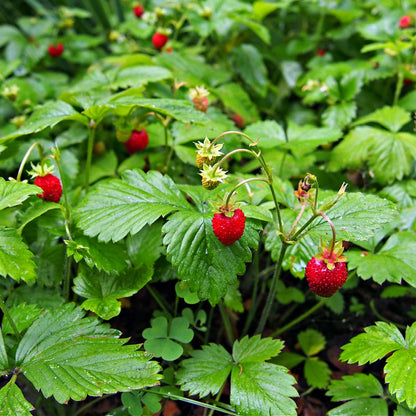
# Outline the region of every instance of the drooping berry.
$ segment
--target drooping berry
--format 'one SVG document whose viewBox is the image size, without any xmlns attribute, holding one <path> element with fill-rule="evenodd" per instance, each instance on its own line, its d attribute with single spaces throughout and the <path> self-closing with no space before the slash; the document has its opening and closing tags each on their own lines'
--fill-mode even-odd
<svg viewBox="0 0 416 416">
<path fill-rule="evenodd" d="M 49 45 L 48 50 L 49 55 L 54 58 L 59 57 L 64 51 L 64 46 L 62 43 L 58 43 L 56 46 L 52 45 Z"/>
<path fill-rule="evenodd" d="M 228 216 L 223 212 L 219 213 L 215 213 L 213 217 L 212 222 L 213 231 L 215 235 L 221 243 L 228 246 L 234 243 L 241 238 L 244 232 L 245 226 L 245 214 L 238 208 L 233 211 L 232 216 Z"/>
<path fill-rule="evenodd" d="M 44 176 L 37 176 L 35 179 L 34 184 L 39 187 L 43 189 L 43 194 L 37 194 L 38 197 L 46 201 L 59 202 L 62 195 L 62 186 L 60 180 L 55 176 L 49 173 Z"/>
<path fill-rule="evenodd" d="M 153 35 L 152 40 L 153 46 L 158 50 L 162 49 L 163 47 L 164 46 L 165 46 L 169 39 L 169 36 L 165 34 L 158 32 L 157 32 Z"/>
<path fill-rule="evenodd" d="M 144 13 L 144 7 L 142 5 L 138 5 L 134 7 L 133 10 L 134 15 L 138 18 L 141 18 Z"/>
<path fill-rule="evenodd" d="M 335 294 L 338 289 L 342 287 L 347 279 L 348 274 L 346 264 L 344 261 L 339 261 L 333 264 L 333 268 L 330 269 L 324 259 L 318 259 L 314 256 L 308 263 L 305 270 L 305 275 L 311 291 L 316 294 L 323 297 L 329 297 Z"/>
<path fill-rule="evenodd" d="M 243 118 L 240 114 L 234 114 L 231 118 L 234 122 L 237 127 L 241 129 L 242 128 L 245 126 L 245 122 Z"/>
<path fill-rule="evenodd" d="M 149 140 L 147 132 L 145 129 L 139 131 L 135 130 L 132 131 L 130 136 L 128 140 L 124 143 L 124 145 L 126 149 L 129 154 L 133 154 L 139 151 L 145 149 L 148 144 Z"/>
</svg>

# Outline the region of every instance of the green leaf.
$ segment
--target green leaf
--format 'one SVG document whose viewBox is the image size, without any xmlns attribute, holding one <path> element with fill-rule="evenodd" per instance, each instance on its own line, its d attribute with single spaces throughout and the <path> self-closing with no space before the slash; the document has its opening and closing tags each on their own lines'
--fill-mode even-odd
<svg viewBox="0 0 416 416">
<path fill-rule="evenodd" d="M 332 396 L 332 401 L 342 401 L 361 398 L 366 398 L 376 396 L 383 397 L 383 387 L 377 379 L 371 374 L 355 373 L 357 374 L 351 375 L 343 376 L 341 380 L 332 380 L 331 384 L 329 387 L 327 395 Z"/>
<path fill-rule="evenodd" d="M 45 213 L 51 210 L 58 209 L 62 209 L 62 205 L 52 202 L 45 201 L 41 199 L 37 199 L 39 200 L 33 202 L 29 207 L 22 215 L 19 219 L 19 223 L 20 225 L 18 229 L 20 235 L 25 226 Z"/>
<path fill-rule="evenodd" d="M 384 127 L 388 130 L 392 132 L 397 132 L 406 124 L 410 122 L 410 113 L 401 107 L 390 107 L 386 106 L 368 115 L 362 117 L 355 121 L 352 125 L 360 125 L 370 123 L 375 123 L 379 124 Z"/>
<path fill-rule="evenodd" d="M 9 364 L 6 349 L 4 342 L 2 329 L 0 329 L 0 374 L 6 374 L 8 369 L 9 369 Z"/>
<path fill-rule="evenodd" d="M 15 384 L 15 380 L 13 379 L 6 384 L 0 391 L 0 416 L 30 416 L 32 415 L 31 411 L 35 409 L 25 398 L 22 392 L 19 387 Z"/>
<path fill-rule="evenodd" d="M 193 338 L 194 334 L 193 330 L 189 328 L 189 324 L 188 320 L 182 317 L 173 318 L 169 323 L 165 316 L 160 316 L 151 320 L 152 328 L 147 328 L 143 331 L 142 335 L 146 340 L 144 344 L 145 348 L 157 357 L 161 357 L 165 360 L 169 361 L 173 361 L 180 357 L 183 352 L 183 348 L 177 341 L 184 343 L 189 343 Z"/>
<path fill-rule="evenodd" d="M 131 95 L 134 91 L 127 90 L 111 98 L 108 103 L 114 105 L 118 108 L 124 108 L 128 111 L 132 108 L 136 107 L 145 108 L 151 111 L 154 111 L 166 116 L 169 116 L 184 123 L 192 122 L 206 124 L 208 120 L 206 118 L 205 114 L 196 110 L 194 106 L 190 101 L 186 100 L 162 98 L 144 98 Z"/>
<path fill-rule="evenodd" d="M 329 383 L 330 379 L 331 371 L 328 366 L 326 362 L 320 360 L 315 357 L 306 359 L 305 363 L 304 372 L 307 383 L 311 386 L 317 388 L 322 389 L 326 388 Z"/>
<path fill-rule="evenodd" d="M 241 23 L 245 25 L 251 30 L 265 43 L 269 45 L 271 40 L 270 32 L 269 31 L 266 26 L 264 26 L 255 21 L 241 15 L 236 14 L 232 16 L 232 19 L 237 22 Z"/>
<path fill-rule="evenodd" d="M 258 241 L 258 234 L 248 220 L 243 235 L 237 242 L 229 246 L 224 246 L 215 236 L 212 229 L 212 213 L 203 214 L 195 211 L 187 210 L 182 210 L 171 215 L 162 230 L 166 233 L 164 243 L 167 247 L 167 252 L 173 265 L 177 267 L 179 278 L 189 284 L 192 291 L 196 292 L 201 300 L 208 299 L 213 306 L 226 294 L 228 286 L 235 284 L 238 275 L 245 274 L 245 262 L 251 261 L 251 248 L 256 248 Z"/>
<path fill-rule="evenodd" d="M 280 353 L 284 345 L 283 341 L 270 338 L 261 338 L 260 335 L 256 335 L 251 337 L 246 336 L 239 341 L 238 340 L 234 342 L 232 355 L 234 360 L 235 361 L 241 364 L 247 362 L 257 362 L 266 361 Z"/>
<path fill-rule="evenodd" d="M 382 358 L 389 353 L 396 350 L 407 347 L 403 336 L 394 324 L 388 324 L 384 322 L 376 322 L 376 325 L 365 328 L 365 333 L 360 334 L 352 338 L 349 343 L 343 346 L 343 351 L 340 356 L 340 360 L 350 363 L 358 362 L 361 365 L 367 362 L 371 363 Z"/>
<path fill-rule="evenodd" d="M 14 133 L 8 135 L 4 137 L 0 138 L 0 143 L 23 135 L 40 132 L 48 127 L 52 128 L 61 121 L 68 120 L 72 120 L 80 122 L 84 124 L 88 124 L 88 119 L 74 110 L 72 106 L 62 101 L 53 101 L 38 107 L 26 121 L 22 127 Z"/>
<path fill-rule="evenodd" d="M 376 253 L 367 252 L 355 250 L 350 252 L 348 255 L 350 269 L 357 269 L 357 274 L 364 279 L 374 278 L 372 279 L 381 285 L 385 280 L 396 283 L 401 283 L 402 279 L 414 287 L 416 287 L 416 262 L 414 254 L 416 249 L 416 236 L 410 232 L 400 232 L 392 235 L 381 249 Z"/>
<path fill-rule="evenodd" d="M 316 330 L 312 329 L 308 329 L 303 331 L 298 334 L 298 340 L 301 347 L 304 353 L 309 357 L 317 354 L 324 349 L 326 344 L 326 340 L 322 333 Z"/>
<path fill-rule="evenodd" d="M 232 368 L 231 381 L 230 402 L 235 406 L 238 413 L 245 416 L 262 416 L 267 415 L 271 416 L 292 415 L 296 415 L 296 403 L 289 397 L 294 397 L 298 395 L 296 389 L 292 386 L 295 382 L 293 376 L 289 375 L 286 368 L 273 364 L 262 362 L 246 362 Z"/>
<path fill-rule="evenodd" d="M 355 241 L 366 240 L 385 224 L 394 221 L 397 217 L 397 212 L 394 206 L 391 202 L 371 194 L 353 193 L 347 193 L 342 196 L 335 206 L 328 210 L 326 214 L 332 221 L 336 230 L 337 238 L 350 241 Z M 326 221 L 322 219 L 317 219 L 312 224 L 308 231 L 311 237 L 317 239 L 322 238 L 328 241 L 332 238 L 331 229 Z M 322 201 L 322 207 L 328 200 Z"/>
<path fill-rule="evenodd" d="M 259 145 L 260 149 L 266 148 L 281 147 L 286 141 L 286 137 L 285 133 L 283 129 L 276 121 L 272 120 L 267 120 L 263 121 L 260 121 L 252 124 L 247 127 L 244 132 L 248 135 L 255 139 L 259 136 Z"/>
<path fill-rule="evenodd" d="M 333 105 L 332 105 L 325 110 L 322 115 L 322 120 L 324 125 L 330 128 L 343 128 L 346 126 L 355 118 L 357 110 L 357 106 L 355 102 L 343 102 Z"/>
<path fill-rule="evenodd" d="M 9 312 L 13 320 L 16 325 L 19 332 L 23 332 L 27 328 L 39 317 L 43 310 L 38 306 L 34 304 L 28 304 L 22 303 L 14 307 L 10 308 Z M 2 326 L 3 334 L 15 334 L 6 315 L 3 317 Z"/>
<path fill-rule="evenodd" d="M 177 378 L 178 382 L 181 386 L 182 390 L 189 390 L 190 394 L 194 395 L 198 394 L 201 398 L 210 394 L 214 395 L 218 393 L 229 375 L 233 365 L 232 356 L 220 345 L 212 343 L 202 347 L 202 350 L 194 350 L 191 354 L 192 358 L 181 361 L 181 367 L 177 374 Z"/>
<path fill-rule="evenodd" d="M 35 195 L 41 192 L 41 189 L 37 186 L 21 182 L 6 181 L 5 179 L 0 177 L 0 210 L 22 204 L 23 200 L 24 201 L 32 195 Z"/>
<path fill-rule="evenodd" d="M 32 260 L 33 255 L 21 238 L 17 233 L 15 229 L 0 226 L 0 275 L 5 277 L 8 275 L 17 281 L 23 280 L 28 283 L 36 281 L 35 263 Z"/>
<path fill-rule="evenodd" d="M 133 269 L 122 275 L 108 274 L 93 270 L 83 269 L 74 280 L 74 284 L 73 291 L 80 296 L 87 299 L 80 305 L 84 309 L 89 310 L 95 313 L 103 319 L 108 320 L 118 315 L 121 311 L 121 303 L 118 299 L 131 296 L 136 293 L 150 281 L 153 271 L 150 267 L 144 266 L 137 270 Z"/>
<path fill-rule="evenodd" d="M 68 251 L 68 255 L 78 256 L 83 259 L 90 268 L 96 267 L 98 270 L 102 270 L 108 273 L 113 273 L 118 274 L 124 271 L 128 265 L 128 257 L 123 244 L 117 244 L 111 243 L 105 244 L 85 236 L 81 236 L 71 241 L 66 241 L 67 245 L 69 244 L 74 247 L 75 251 L 70 253 Z"/>
<path fill-rule="evenodd" d="M 71 399 L 76 400 L 83 400 L 88 395 L 97 396 L 114 393 L 120 391 L 128 391 L 156 384 L 161 376 L 157 374 L 160 368 L 156 362 L 149 361 L 150 355 L 136 350 L 138 345 L 124 345 L 127 340 L 118 338 L 119 333 L 102 324 L 95 318 L 85 318 L 81 309 L 72 304 L 67 304 L 54 311 L 47 311 L 36 320 L 26 332 L 19 344 L 16 353 L 16 362 L 24 374 L 33 384 L 36 389 L 41 390 L 46 398 L 52 396 L 61 404 Z"/>
<path fill-rule="evenodd" d="M 362 415 L 371 416 L 388 416 L 388 405 L 385 399 L 378 398 L 363 398 L 359 399 L 353 400 L 333 409 L 328 412 L 328 416 L 364 416 Z"/>
<path fill-rule="evenodd" d="M 164 216 L 178 209 L 186 209 L 189 205 L 172 180 L 167 176 L 163 176 L 158 172 L 150 170 L 147 174 L 140 170 L 124 171 L 121 179 L 113 179 L 99 185 L 89 193 L 86 199 L 74 212 L 74 217 L 79 227 L 89 236 L 98 236 L 99 240 L 106 242 L 111 241 L 115 242 L 120 240 L 128 234 L 134 234 L 140 231 L 145 225 L 154 223 L 159 217 Z"/>
<path fill-rule="evenodd" d="M 256 47 L 250 44 L 243 44 L 232 49 L 232 56 L 235 72 L 240 74 L 245 83 L 246 83 L 258 94 L 262 97 L 265 97 L 267 92 L 267 70 L 263 62 L 262 56 Z"/>
<path fill-rule="evenodd" d="M 172 73 L 167 69 L 162 67 L 156 66 L 147 66 L 143 65 L 139 66 L 128 67 L 121 70 L 117 75 L 115 80 L 110 84 L 111 88 L 119 88 L 136 87 L 136 88 L 149 83 L 150 82 L 154 82 L 161 81 L 167 79 L 172 78 Z"/>
</svg>

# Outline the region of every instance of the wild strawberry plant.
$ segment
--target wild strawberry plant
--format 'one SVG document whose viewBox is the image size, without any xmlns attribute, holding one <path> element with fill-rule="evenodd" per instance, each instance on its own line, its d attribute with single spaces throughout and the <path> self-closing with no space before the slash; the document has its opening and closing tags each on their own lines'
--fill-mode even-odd
<svg viewBox="0 0 416 416">
<path fill-rule="evenodd" d="M 2 324 L 0 334 L 0 407 L 5 414 L 82 414 L 96 402 L 85 397 L 114 396 L 112 415 L 141 415 L 165 411 L 172 399 L 181 403 L 184 412 L 202 405 L 206 414 L 270 415 L 295 414 L 310 406 L 308 395 L 325 393 L 343 405 L 330 404 L 329 414 L 387 415 L 389 405 L 399 414 L 415 414 L 412 328 L 416 313 L 410 307 L 400 322 L 390 324 L 376 306 L 384 299 L 414 299 L 415 142 L 411 112 L 414 108 L 415 10 L 403 3 L 400 10 L 388 2 L 334 5 L 297 2 L 212 2 L 194 2 L 115 2 L 95 7 L 62 7 L 46 12 L 37 1 L 37 17 L 14 14 L 15 21 L 0 26 L 1 68 L 0 187 L 0 259 Z M 340 360 L 327 363 L 324 355 L 333 331 L 351 324 L 367 307 L 370 323 L 362 334 L 349 330 Z M 344 362 L 366 364 L 386 358 L 383 376 L 369 371 L 337 377 L 332 367 Z M 312 317 L 319 310 L 335 322 L 330 330 L 322 327 Z"/>
</svg>

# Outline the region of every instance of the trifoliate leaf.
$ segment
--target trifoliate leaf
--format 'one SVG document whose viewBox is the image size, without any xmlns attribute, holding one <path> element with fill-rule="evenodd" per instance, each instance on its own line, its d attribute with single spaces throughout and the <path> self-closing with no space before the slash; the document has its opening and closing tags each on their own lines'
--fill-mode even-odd
<svg viewBox="0 0 416 416">
<path fill-rule="evenodd" d="M 228 286 L 235 284 L 238 275 L 245 274 L 245 262 L 251 261 L 251 248 L 256 248 L 258 241 L 258 235 L 251 222 L 246 221 L 245 231 L 242 237 L 232 245 L 228 246 L 223 245 L 215 236 L 212 229 L 212 213 L 204 214 L 189 210 L 183 210 L 171 215 L 162 230 L 166 233 L 163 243 L 167 245 L 167 251 L 173 265 L 178 268 L 178 277 L 190 284 L 190 289 L 198 294 L 200 299 L 208 299 L 213 306 L 225 295 Z"/>
<path fill-rule="evenodd" d="M 326 340 L 322 333 L 316 330 L 312 329 L 308 329 L 303 331 L 298 334 L 298 340 L 301 347 L 304 353 L 308 356 L 312 356 L 317 354 L 325 348 Z"/>
<path fill-rule="evenodd" d="M 212 343 L 202 347 L 202 350 L 196 350 L 191 353 L 192 358 L 181 361 L 181 368 L 177 374 L 177 379 L 183 390 L 188 390 L 192 396 L 198 394 L 201 398 L 210 394 L 215 395 L 222 387 L 230 373 L 233 363 L 232 358 L 228 352 L 220 345 Z"/>
<path fill-rule="evenodd" d="M 382 358 L 390 352 L 403 348 L 407 348 L 406 342 L 397 327 L 393 324 L 388 324 L 384 322 L 376 322 L 376 325 L 365 328 L 365 333 L 360 334 L 352 338 L 349 343 L 342 347 L 343 351 L 340 357 L 341 361 L 347 361 L 351 363 L 357 362 L 361 365 L 367 362 L 371 363 Z"/>
<path fill-rule="evenodd" d="M 81 309 L 72 304 L 66 304 L 55 311 L 47 311 L 36 320 L 26 332 L 19 344 L 16 353 L 16 363 L 21 368 L 23 373 L 46 398 L 53 396 L 59 403 L 63 403 L 71 399 L 82 400 L 88 395 L 96 396 L 121 391 L 127 391 L 157 384 L 160 377 L 157 373 L 161 369 L 156 362 L 149 361 L 150 355 L 137 350 L 138 345 L 124 345 L 128 339 L 119 339 L 119 332 L 100 323 L 95 317 L 85 317 Z"/>
<path fill-rule="evenodd" d="M 0 177 L 0 210 L 10 207 L 14 206 L 19 205 L 28 198 L 32 195 L 38 194 L 42 192 L 41 188 L 37 187 L 37 186 L 21 182 L 7 181 L 3 178 Z"/>
<path fill-rule="evenodd" d="M 326 362 L 320 360 L 315 357 L 306 359 L 304 368 L 304 372 L 306 380 L 309 385 L 313 387 L 322 389 L 327 387 L 330 380 L 331 371 L 328 366 Z"/>
<path fill-rule="evenodd" d="M 335 206 L 328 210 L 326 214 L 333 222 L 338 240 L 357 241 L 362 240 L 366 240 L 385 224 L 395 220 L 397 217 L 397 212 L 394 206 L 391 202 L 371 194 L 353 193 L 347 193 L 342 196 Z M 331 226 L 322 218 L 318 218 L 311 225 L 308 232 L 312 238 L 318 239 L 321 238 L 329 242 L 332 237 Z"/>
<path fill-rule="evenodd" d="M 188 320 L 182 317 L 173 318 L 169 323 L 165 316 L 160 316 L 151 320 L 152 328 L 147 328 L 143 331 L 142 335 L 146 340 L 144 344 L 145 348 L 157 357 L 161 357 L 167 361 L 171 361 L 175 360 L 181 356 L 183 352 L 183 347 L 177 342 L 184 343 L 189 343 L 193 338 L 194 334 L 193 330 L 189 328 L 189 324 Z"/>
<path fill-rule="evenodd" d="M 280 353 L 284 345 L 283 341 L 277 339 L 267 338 L 261 338 L 260 335 L 256 335 L 251 337 L 246 336 L 239 341 L 238 340 L 234 342 L 232 355 L 234 360 L 235 361 L 241 364 L 247 362 L 257 362 L 266 361 Z"/>
<path fill-rule="evenodd" d="M 79 227 L 89 236 L 98 236 L 99 240 L 106 242 L 112 240 L 116 242 L 123 238 L 128 234 L 134 234 L 141 230 L 145 225 L 154 223 L 159 217 L 164 216 L 178 209 L 187 209 L 189 205 L 174 183 L 168 176 L 164 176 L 155 171 L 149 171 L 147 174 L 140 170 L 123 171 L 122 179 L 113 179 L 99 185 L 89 193 L 84 203 L 75 210 L 74 216 Z"/>
<path fill-rule="evenodd" d="M 296 415 L 296 403 L 290 398 L 299 395 L 293 385 L 295 381 L 292 375 L 286 374 L 288 370 L 284 367 L 269 363 L 268 362 L 245 362 L 232 367 L 230 399 L 231 404 L 235 406 L 238 413 L 245 416 L 262 416 L 267 415 L 271 416 L 292 415 Z"/>
<path fill-rule="evenodd" d="M 403 279 L 412 286 L 416 287 L 416 260 L 414 255 L 416 248 L 416 236 L 410 232 L 401 232 L 395 234 L 390 237 L 382 248 L 376 253 L 355 250 L 348 253 L 349 265 L 349 269 L 357 268 L 357 274 L 364 279 L 374 278 L 372 279 L 380 284 L 387 280 L 396 283 L 401 283 Z"/>
<path fill-rule="evenodd" d="M 0 393 L 0 416 L 30 416 L 32 415 L 31 411 L 35 409 L 25 398 L 22 392 L 19 387 L 15 384 L 15 380 L 10 380 L 5 386 L 1 388 Z"/>
<path fill-rule="evenodd" d="M 33 255 L 21 238 L 17 233 L 15 229 L 0 226 L 0 275 L 5 277 L 8 275 L 17 281 L 23 280 L 28 283 L 32 282 L 36 279 L 35 264 L 32 260 Z"/>
<path fill-rule="evenodd" d="M 87 299 L 80 305 L 84 309 L 89 310 L 95 313 L 102 318 L 108 320 L 118 315 L 121 311 L 121 303 L 118 299 L 131 296 L 136 293 L 150 281 L 153 270 L 148 266 L 144 266 L 139 269 L 131 269 L 127 272 L 121 275 L 109 274 L 92 270 L 84 269 L 81 272 L 74 280 L 74 284 L 73 291 L 80 296 Z"/>
</svg>

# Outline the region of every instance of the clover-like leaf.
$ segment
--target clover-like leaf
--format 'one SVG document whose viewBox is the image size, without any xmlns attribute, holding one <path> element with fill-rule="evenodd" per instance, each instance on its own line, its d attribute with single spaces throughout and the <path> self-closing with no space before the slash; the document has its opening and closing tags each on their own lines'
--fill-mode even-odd
<svg viewBox="0 0 416 416">
<path fill-rule="evenodd" d="M 137 270 L 133 269 L 121 275 L 111 274 L 89 270 L 84 268 L 78 276 L 74 280 L 74 285 L 73 290 L 80 296 L 87 299 L 81 305 L 82 308 L 92 311 L 102 318 L 107 320 L 119 315 L 121 308 L 121 303 L 118 299 L 131 296 L 136 293 L 150 281 L 153 270 L 148 266 L 144 266 Z"/>
<path fill-rule="evenodd" d="M 304 353 L 308 356 L 312 356 L 317 354 L 325 348 L 326 340 L 322 333 L 316 330 L 312 329 L 308 329 L 303 331 L 298 334 L 298 340 L 301 347 Z"/>
<path fill-rule="evenodd" d="M 322 389 L 326 388 L 329 383 L 330 379 L 331 371 L 327 363 L 315 357 L 306 359 L 304 367 L 304 373 L 306 380 L 309 385 L 313 387 Z"/>
<path fill-rule="evenodd" d="M 31 381 L 36 389 L 41 390 L 45 397 L 53 396 L 60 404 L 70 400 L 83 400 L 87 395 L 98 396 L 108 393 L 138 389 L 158 383 L 160 366 L 155 362 L 150 361 L 151 355 L 138 351 L 138 345 L 124 345 L 128 339 L 119 339 L 119 332 L 101 324 L 95 317 L 85 317 L 81 309 L 72 304 L 67 304 L 54 311 L 47 311 L 36 320 L 29 328 L 18 345 L 15 358 L 24 375 Z"/>
<path fill-rule="evenodd" d="M 15 229 L 0 226 L 0 275 L 5 277 L 8 275 L 18 282 L 21 279 L 28 283 L 34 281 L 36 277 L 35 264 L 32 260 L 33 255 L 21 238 L 17 233 Z"/>
<path fill-rule="evenodd" d="M 26 400 L 22 392 L 19 387 L 15 384 L 15 380 L 13 379 L 0 389 L 0 415 L 3 416 L 30 416 L 32 415 L 31 411 L 34 410 L 33 405 Z"/>
<path fill-rule="evenodd" d="M 161 357 L 167 361 L 171 361 L 175 360 L 181 356 L 183 352 L 183 347 L 177 342 L 184 343 L 189 343 L 193 338 L 194 334 L 193 330 L 189 328 L 189 323 L 186 318 L 180 317 L 173 318 L 171 322 L 168 322 L 167 318 L 163 316 L 160 316 L 151 320 L 151 328 L 147 328 L 143 331 L 142 335 L 146 340 L 144 344 L 145 348 L 157 357 Z"/>
<path fill-rule="evenodd" d="M 21 182 L 10 181 L 6 181 L 5 179 L 0 177 L 0 210 L 10 207 L 14 206 L 19 205 L 28 198 L 32 195 L 35 195 L 41 192 L 41 188 L 37 187 L 37 186 Z"/>
<path fill-rule="evenodd" d="M 258 235 L 252 223 L 247 220 L 243 236 L 236 242 L 229 246 L 224 246 L 215 236 L 212 229 L 212 213 L 205 214 L 189 210 L 182 210 L 171 215 L 161 231 L 165 232 L 164 242 L 167 246 L 168 255 L 173 265 L 178 267 L 178 277 L 188 283 L 192 291 L 196 292 L 200 299 L 208 299 L 213 306 L 226 294 L 228 286 L 235 283 L 238 275 L 244 274 L 246 262 L 251 260 L 251 248 L 256 248 L 258 241 Z"/>
<path fill-rule="evenodd" d="M 89 193 L 84 203 L 75 210 L 74 216 L 79 227 L 89 236 L 98 236 L 99 240 L 106 242 L 111 240 L 115 242 L 120 240 L 128 234 L 134 234 L 141 230 L 145 225 L 154 223 L 159 217 L 167 215 L 173 211 L 190 207 L 188 203 L 175 184 L 168 176 L 164 176 L 155 171 L 149 171 L 147 174 L 140 170 L 124 171 L 121 179 L 113 179 L 99 185 Z"/>
</svg>

